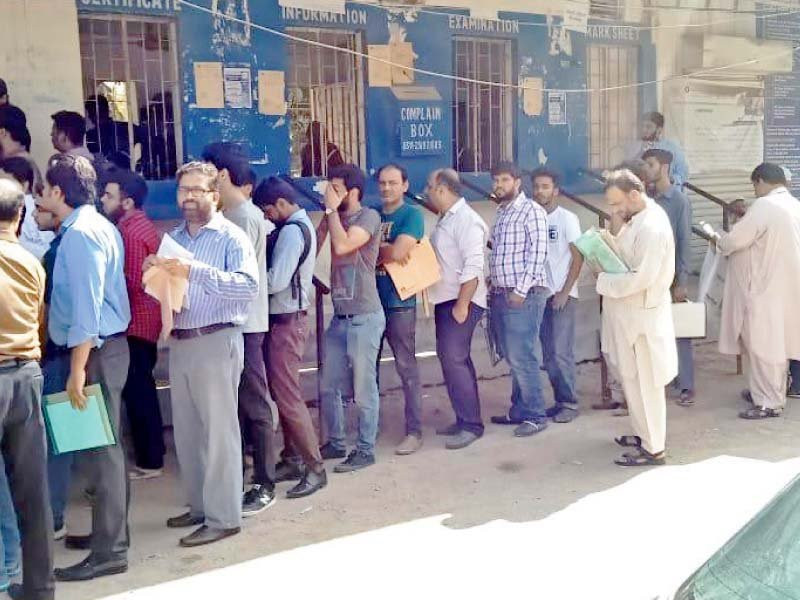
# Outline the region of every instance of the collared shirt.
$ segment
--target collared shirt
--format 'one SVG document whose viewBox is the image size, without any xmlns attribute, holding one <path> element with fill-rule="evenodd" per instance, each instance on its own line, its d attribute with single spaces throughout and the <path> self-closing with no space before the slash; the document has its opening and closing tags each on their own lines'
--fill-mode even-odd
<svg viewBox="0 0 800 600">
<path fill-rule="evenodd" d="M 514 201 L 498 209 L 497 217 L 490 236 L 492 248 L 489 264 L 492 286 L 502 288 L 513 288 L 518 295 L 525 297 L 533 286 L 547 286 L 546 262 L 547 258 L 548 236 L 547 213 L 539 204 L 529 199 L 522 192 Z"/>
<path fill-rule="evenodd" d="M 655 199 L 656 203 L 663 208 L 669 218 L 673 231 L 675 243 L 675 281 L 677 285 L 683 286 L 687 284 L 689 273 L 689 262 L 691 254 L 691 232 L 692 214 L 691 205 L 688 199 L 680 190 L 679 186 L 673 184 L 666 193 L 657 195 Z"/>
<path fill-rule="evenodd" d="M 34 256 L 23 248 L 12 233 L 3 231 L 0 235 L 0 311 L 0 362 L 14 358 L 36 360 L 41 357 L 39 325 L 42 314 L 45 277 L 43 269 Z"/>
<path fill-rule="evenodd" d="M 155 227 L 142 210 L 136 210 L 126 215 L 117 224 L 123 241 L 125 253 L 124 270 L 131 311 L 131 321 L 127 332 L 129 336 L 139 338 L 153 343 L 157 343 L 161 328 L 161 310 L 158 301 L 145 292 L 142 281 L 144 260 L 149 256 L 157 253 L 160 241 L 160 237 Z"/>
<path fill-rule="evenodd" d="M 126 331 L 130 320 L 130 309 L 124 275 L 124 253 L 122 240 L 116 228 L 91 205 L 84 205 L 74 210 L 61 225 L 61 240 L 54 266 L 52 297 L 49 309 L 48 329 L 51 340 L 57 345 L 72 348 L 90 340 L 99 348 L 103 339 Z"/>
<path fill-rule="evenodd" d="M 194 254 L 194 261 L 191 266 L 187 294 L 189 304 L 176 314 L 174 324 L 176 329 L 193 329 L 213 325 L 231 323 L 242 326 L 246 321 L 253 301 L 257 295 L 259 287 L 258 266 L 253 246 L 243 231 L 220 213 L 215 213 L 209 222 L 192 237 L 185 222 L 172 232 L 172 237 L 182 246 Z"/>
<path fill-rule="evenodd" d="M 689 167 L 683 151 L 677 142 L 667 139 L 660 139 L 654 141 L 638 140 L 626 146 L 625 152 L 628 159 L 640 159 L 645 152 L 651 149 L 658 149 L 667 151 L 671 153 L 673 157 L 669 173 L 672 183 L 681 187 L 688 181 L 689 175 Z"/>
<path fill-rule="evenodd" d="M 483 308 L 487 308 L 487 292 L 485 280 L 485 250 L 488 227 L 481 217 L 467 203 L 462 197 L 439 219 L 431 236 L 431 241 L 441 268 L 442 276 L 441 280 L 429 288 L 428 294 L 431 302 L 437 304 L 457 299 L 462 284 L 477 278 L 478 287 L 471 301 Z"/>
<path fill-rule="evenodd" d="M 25 199 L 25 216 L 23 221 L 19 239 L 19 243 L 27 250 L 33 254 L 37 259 L 42 260 L 44 255 L 47 251 L 54 237 L 54 233 L 47 231 L 40 231 L 34 217 L 34 212 L 36 209 L 34 198 L 31 194 L 26 194 Z"/>
<path fill-rule="evenodd" d="M 266 219 L 263 212 L 253 204 L 252 200 L 248 200 L 231 209 L 223 209 L 224 217 L 242 229 L 254 248 L 258 266 L 259 288 L 258 295 L 252 304 L 248 318 L 243 328 L 243 333 L 262 333 L 268 331 L 269 325 L 269 303 L 267 269 L 267 236 L 274 229 L 274 225 Z"/>
<path fill-rule="evenodd" d="M 300 209 L 289 217 L 280 230 L 272 252 L 272 265 L 268 272 L 269 288 L 272 293 L 270 300 L 270 314 L 288 314 L 307 309 L 310 305 L 311 290 L 316 260 L 316 234 L 315 229 L 305 210 Z M 299 226 L 287 224 L 293 222 L 300 222 L 306 225 L 310 234 L 310 249 L 307 257 L 300 267 L 299 274 L 300 283 L 299 298 L 292 291 L 292 277 L 298 265 L 304 246 L 304 238 Z"/>
</svg>

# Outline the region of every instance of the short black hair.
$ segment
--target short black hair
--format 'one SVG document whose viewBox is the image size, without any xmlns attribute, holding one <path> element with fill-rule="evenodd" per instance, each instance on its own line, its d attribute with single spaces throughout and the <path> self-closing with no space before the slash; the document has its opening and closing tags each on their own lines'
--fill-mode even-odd
<svg viewBox="0 0 800 600">
<path fill-rule="evenodd" d="M 244 181 L 242 185 L 252 185 L 254 189 L 258 184 L 259 179 L 257 174 L 252 168 L 248 170 L 247 176 Z"/>
<path fill-rule="evenodd" d="M 531 183 L 534 184 L 536 179 L 544 177 L 550 178 L 552 182 L 554 187 L 559 188 L 560 184 L 560 178 L 558 174 L 554 171 L 545 167 L 541 167 L 534 170 L 530 175 L 531 179 Z"/>
<path fill-rule="evenodd" d="M 248 156 L 243 147 L 239 144 L 231 142 L 216 142 L 206 145 L 202 154 L 202 160 L 212 164 L 220 171 L 224 169 L 228 171 L 231 181 L 235 186 L 240 187 L 248 183 L 249 178 L 249 174 L 251 170 Z"/>
<path fill-rule="evenodd" d="M 363 200 L 366 184 L 366 180 L 364 172 L 357 166 L 353 164 L 344 164 L 329 169 L 328 180 L 337 179 L 342 179 L 346 189 L 349 192 L 355 188 L 359 191 L 359 200 Z"/>
<path fill-rule="evenodd" d="M 776 164 L 765 162 L 756 167 L 751 176 L 751 183 L 757 183 L 760 181 L 772 185 L 787 185 L 786 173 L 782 167 Z"/>
<path fill-rule="evenodd" d="M 656 125 L 659 129 L 664 127 L 665 121 L 663 114 L 656 111 L 652 111 L 645 114 L 643 118 L 644 121 L 649 121 Z"/>
<path fill-rule="evenodd" d="M 22 189 L 16 181 L 6 178 L 0 178 L 0 222 L 8 223 L 13 221 L 19 216 L 24 205 L 24 194 Z"/>
<path fill-rule="evenodd" d="M 30 160 L 21 156 L 17 156 L 0 160 L 0 170 L 11 176 L 21 185 L 28 184 L 28 188 L 33 193 L 36 179 L 34 167 Z"/>
<path fill-rule="evenodd" d="M 77 208 L 81 206 L 94 203 L 96 199 L 96 189 L 97 175 L 93 166 L 89 160 L 84 157 L 64 154 L 58 154 L 49 160 L 45 179 L 50 186 L 58 186 L 64 194 L 66 204 L 72 208 Z"/>
<path fill-rule="evenodd" d="M 653 149 L 648 150 L 642 155 L 642 159 L 646 160 L 649 158 L 653 158 L 658 161 L 659 165 L 671 165 L 674 158 L 672 153 L 666 150 L 655 148 L 651 148 Z"/>
<path fill-rule="evenodd" d="M 253 203 L 260 208 L 268 206 L 274 206 L 277 202 L 281 198 L 292 204 L 297 204 L 297 194 L 292 186 L 287 182 L 277 177 L 271 176 L 260 183 L 255 189 L 253 196 Z"/>
<path fill-rule="evenodd" d="M 510 161 L 501 161 L 494 166 L 491 171 L 491 176 L 494 177 L 502 174 L 506 174 L 511 175 L 515 179 L 520 179 L 521 175 L 520 171 L 516 164 Z"/>
<path fill-rule="evenodd" d="M 391 162 L 386 164 L 385 164 L 379 168 L 376 174 L 376 177 L 379 178 L 383 171 L 389 169 L 393 169 L 398 171 L 401 175 L 402 180 L 404 183 L 408 181 L 408 173 L 406 168 L 396 163 Z"/>
<path fill-rule="evenodd" d="M 113 168 L 108 170 L 104 177 L 104 184 L 114 183 L 118 185 L 123 198 L 129 198 L 133 201 L 136 208 L 142 208 L 146 199 L 148 192 L 147 184 L 142 176 L 129 170 L 117 168 Z"/>
<path fill-rule="evenodd" d="M 30 145 L 30 135 L 27 128 L 27 119 L 25 113 L 18 107 L 10 104 L 0 105 L 0 129 L 5 129 L 13 140 L 21 144 L 28 149 Z"/>
<path fill-rule="evenodd" d="M 8 90 L 6 82 L 1 78 L 0 79 L 0 97 L 7 96 L 8 94 Z"/>
<path fill-rule="evenodd" d="M 86 122 L 84 116 L 74 111 L 58 111 L 51 116 L 57 131 L 64 133 L 74 146 L 83 146 L 86 130 Z"/>
<path fill-rule="evenodd" d="M 96 124 L 99 122 L 111 120 L 109 103 L 106 97 L 102 94 L 100 95 L 92 96 L 85 101 L 84 106 L 85 111 L 89 118 Z"/>
</svg>

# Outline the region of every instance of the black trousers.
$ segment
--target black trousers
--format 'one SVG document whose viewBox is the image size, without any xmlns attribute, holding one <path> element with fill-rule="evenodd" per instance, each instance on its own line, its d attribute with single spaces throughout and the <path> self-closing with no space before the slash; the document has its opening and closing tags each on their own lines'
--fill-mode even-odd
<svg viewBox="0 0 800 600">
<path fill-rule="evenodd" d="M 146 469 L 161 469 L 164 463 L 165 447 L 163 437 L 163 424 L 153 371 L 157 361 L 157 344 L 138 338 L 128 337 L 130 360 L 127 380 L 121 396 L 125 404 L 133 442 L 136 466 Z"/>
<path fill-rule="evenodd" d="M 10 487 L 21 529 L 24 597 L 29 600 L 54 600 L 55 586 L 53 574 L 53 523 L 50 505 L 47 475 L 47 454 L 44 425 L 41 405 L 43 381 L 40 366 L 34 360 L 22 364 L 8 363 L 0 368 L 0 422 L 2 426 L 2 452 L 8 470 Z"/>
</svg>

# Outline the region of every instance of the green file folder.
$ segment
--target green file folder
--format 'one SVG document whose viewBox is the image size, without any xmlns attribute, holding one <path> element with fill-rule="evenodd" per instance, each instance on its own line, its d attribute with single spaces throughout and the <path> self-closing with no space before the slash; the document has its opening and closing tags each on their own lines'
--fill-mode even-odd
<svg viewBox="0 0 800 600">
<path fill-rule="evenodd" d="M 574 243 L 575 247 L 580 251 L 586 261 L 601 272 L 617 274 L 630 271 L 625 264 L 606 242 L 595 228 L 591 228 L 578 238 Z"/>
<path fill-rule="evenodd" d="M 43 403 L 45 420 L 48 433 L 55 455 L 113 445 L 117 442 L 108 415 L 106 405 L 102 390 L 99 385 L 92 385 L 85 388 L 84 392 L 88 401 L 85 411 L 73 408 L 66 392 L 44 396 Z"/>
</svg>

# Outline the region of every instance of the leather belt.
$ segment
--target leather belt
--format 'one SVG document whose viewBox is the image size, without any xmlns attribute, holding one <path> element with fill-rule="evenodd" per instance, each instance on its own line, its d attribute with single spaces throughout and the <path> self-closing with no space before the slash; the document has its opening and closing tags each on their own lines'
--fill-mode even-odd
<svg viewBox="0 0 800 600">
<path fill-rule="evenodd" d="M 290 313 L 271 314 L 270 317 L 271 322 L 284 324 L 289 322 L 293 319 L 299 317 L 303 317 L 307 316 L 308 312 L 307 310 L 303 310 Z"/>
<path fill-rule="evenodd" d="M 338 314 L 333 316 L 338 319 L 341 320 L 350 320 L 359 315 L 348 314 L 344 314 L 340 315 Z"/>
<path fill-rule="evenodd" d="M 215 333 L 222 330 L 235 327 L 234 323 L 221 323 L 198 328 L 190 329 L 174 329 L 171 333 L 171 337 L 181 340 L 191 339 Z"/>
<path fill-rule="evenodd" d="M 36 362 L 32 359 L 14 358 L 0 361 L 0 369 L 5 369 L 16 368 L 21 367 L 31 362 Z"/>
<path fill-rule="evenodd" d="M 505 294 L 515 292 L 517 288 L 509 287 L 490 287 L 490 293 L 495 294 Z M 549 291 L 547 287 L 541 286 L 534 286 L 530 288 L 528 293 L 545 292 Z"/>
</svg>

